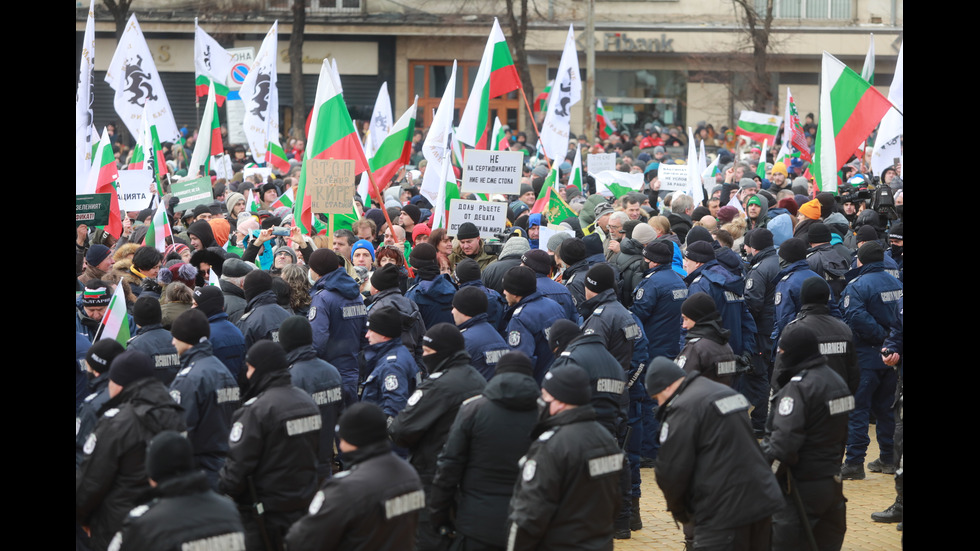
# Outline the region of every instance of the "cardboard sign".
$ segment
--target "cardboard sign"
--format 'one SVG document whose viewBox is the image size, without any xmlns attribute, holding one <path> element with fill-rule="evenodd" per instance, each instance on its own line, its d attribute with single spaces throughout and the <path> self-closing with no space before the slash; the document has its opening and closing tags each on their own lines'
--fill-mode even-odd
<svg viewBox="0 0 980 551">
<path fill-rule="evenodd" d="M 125 170 L 119 172 L 119 177 L 117 181 L 117 192 L 121 211 L 139 211 L 149 207 L 151 203 L 152 192 L 155 188 L 152 172 L 146 170 Z"/>
<path fill-rule="evenodd" d="M 484 193 L 519 194 L 524 154 L 520 152 L 478 150 L 474 149 L 468 149 L 465 154 L 463 170 L 462 191 L 466 193 Z"/>
<path fill-rule="evenodd" d="M 587 169 L 588 173 L 593 174 L 607 170 L 612 171 L 616 170 L 616 153 L 607 153 L 605 154 L 587 154 Z"/>
<path fill-rule="evenodd" d="M 313 159 L 308 161 L 306 187 L 306 193 L 310 198 L 312 213 L 339 214 L 349 214 L 353 210 L 352 202 L 354 193 L 355 169 L 355 164 L 353 160 L 343 159 L 333 159 L 327 160 Z"/>
<path fill-rule="evenodd" d="M 92 194 L 76 195 L 76 227 L 83 224 L 90 227 L 101 226 L 105 226 L 109 223 L 111 195 L 108 193 Z"/>
<path fill-rule="evenodd" d="M 190 210 L 199 205 L 210 205 L 214 201 L 211 184 L 210 177 L 206 176 L 193 179 L 180 181 L 172 184 L 171 188 L 172 194 L 181 199 L 174 211 L 185 211 Z"/>
<path fill-rule="evenodd" d="M 661 164 L 658 169 L 658 178 L 661 185 L 661 190 L 674 191 L 688 191 L 689 186 L 688 179 L 688 165 L 669 165 Z"/>
<path fill-rule="evenodd" d="M 480 233 L 480 237 L 485 239 L 492 238 L 497 233 L 501 233 L 505 226 L 507 218 L 507 203 L 453 199 L 451 199 L 448 217 L 449 222 L 446 233 L 451 237 L 456 236 L 459 228 L 463 223 L 470 222 L 476 225 Z"/>
</svg>

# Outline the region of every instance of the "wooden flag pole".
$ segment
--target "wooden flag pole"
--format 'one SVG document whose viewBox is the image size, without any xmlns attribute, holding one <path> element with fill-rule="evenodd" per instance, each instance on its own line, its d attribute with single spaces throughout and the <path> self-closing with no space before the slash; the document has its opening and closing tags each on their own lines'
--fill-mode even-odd
<svg viewBox="0 0 980 551">
<path fill-rule="evenodd" d="M 538 137 L 538 145 L 539 143 L 550 171 L 552 163 L 541 141 L 541 134 L 533 115 L 533 112 L 527 99 L 523 87 L 521 87 L 520 91 L 529 115 L 530 119 Z"/>
</svg>

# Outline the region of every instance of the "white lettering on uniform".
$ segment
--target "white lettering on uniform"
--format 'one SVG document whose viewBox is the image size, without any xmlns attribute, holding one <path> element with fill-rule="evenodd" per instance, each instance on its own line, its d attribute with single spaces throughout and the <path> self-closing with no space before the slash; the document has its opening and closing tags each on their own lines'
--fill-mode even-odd
<svg viewBox="0 0 980 551">
<path fill-rule="evenodd" d="M 287 435 L 291 436 L 316 431 L 320 429 L 322 424 L 322 420 L 319 414 L 291 420 L 286 422 L 286 427 Z"/>
<path fill-rule="evenodd" d="M 330 389 L 316 392 L 312 394 L 312 398 L 317 405 L 324 405 L 341 401 L 342 399 L 342 391 L 340 387 Z"/>
<path fill-rule="evenodd" d="M 893 291 L 887 291 L 880 293 L 881 298 L 883 302 L 895 302 L 899 300 L 902 296 L 902 290 L 895 290 Z"/>
<path fill-rule="evenodd" d="M 855 400 L 853 395 L 846 396 L 828 401 L 828 408 L 831 415 L 835 415 L 851 411 L 855 408 Z"/>
<path fill-rule="evenodd" d="M 271 334 L 273 343 L 274 342 L 279 342 L 279 331 L 273 331 Z"/>
<path fill-rule="evenodd" d="M 386 520 L 411 512 L 422 509 L 425 505 L 425 495 L 423 490 L 417 490 L 412 492 L 386 500 L 384 503 Z"/>
<path fill-rule="evenodd" d="M 201 539 L 183 543 L 181 545 L 181 551 L 241 551 L 245 549 L 245 541 L 244 532 L 234 532 L 230 533 Z"/>
<path fill-rule="evenodd" d="M 672 297 L 675 301 L 679 300 L 686 299 L 688 295 L 688 289 L 676 289 L 672 291 Z"/>
<path fill-rule="evenodd" d="M 497 350 L 493 351 L 489 351 L 485 352 L 485 363 L 489 365 L 493 365 L 497 364 L 502 355 L 506 354 L 509 350 Z"/>
<path fill-rule="evenodd" d="M 217 402 L 219 404 L 227 402 L 236 402 L 240 400 L 239 394 L 241 390 L 237 387 L 229 387 L 216 390 Z"/>
<path fill-rule="evenodd" d="M 826 355 L 845 354 L 847 351 L 847 341 L 840 341 L 838 342 L 819 343 L 820 354 Z"/>
<path fill-rule="evenodd" d="M 640 336 L 640 332 L 639 328 L 636 324 L 632 324 L 624 329 L 624 335 L 627 340 L 634 340 Z"/>
<path fill-rule="evenodd" d="M 158 368 L 170 367 L 175 365 L 179 365 L 179 358 L 177 354 L 163 354 L 154 356 L 155 367 Z"/>
<path fill-rule="evenodd" d="M 593 478 L 621 470 L 623 465 L 624 453 L 618 453 L 589 460 L 588 464 L 589 474 Z"/>
<path fill-rule="evenodd" d="M 717 374 L 722 375 L 734 374 L 736 371 L 736 362 L 733 360 L 728 361 L 718 362 L 717 367 Z"/>
<path fill-rule="evenodd" d="M 714 401 L 714 404 L 722 415 L 726 415 L 732 412 L 744 409 L 748 409 L 749 405 L 750 405 L 742 394 L 734 394 L 734 395 Z"/>
<path fill-rule="evenodd" d="M 347 319 L 357 317 L 362 317 L 367 315 L 366 305 L 361 304 L 356 305 L 346 306 L 342 308 L 342 315 L 344 319 Z"/>
<path fill-rule="evenodd" d="M 730 302 L 739 302 L 743 301 L 741 296 L 730 291 L 725 291 L 725 296 L 727 301 Z"/>
<path fill-rule="evenodd" d="M 597 392 L 607 392 L 615 394 L 622 394 L 625 388 L 625 383 L 614 379 L 602 378 L 597 380 L 596 388 Z"/>
</svg>

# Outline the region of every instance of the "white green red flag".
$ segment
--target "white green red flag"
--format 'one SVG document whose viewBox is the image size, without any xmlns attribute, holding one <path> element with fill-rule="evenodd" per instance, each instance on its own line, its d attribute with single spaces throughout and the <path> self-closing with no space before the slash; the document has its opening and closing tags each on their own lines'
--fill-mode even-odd
<svg viewBox="0 0 980 551">
<path fill-rule="evenodd" d="M 811 174 L 815 177 L 820 190 L 836 193 L 838 185 L 837 172 L 847 161 L 850 156 L 869 135 L 892 106 L 891 102 L 858 74 L 829 53 L 823 52 L 820 95 L 820 120 L 817 130 L 815 156 L 816 160 L 810 167 Z"/>
<path fill-rule="evenodd" d="M 493 149 L 488 144 L 488 134 L 492 129 L 489 118 L 489 100 L 521 88 L 521 83 L 504 35 L 496 18 L 495 19 L 474 82 L 470 89 L 470 94 L 461 116 L 457 132 L 458 141 L 477 149 Z"/>
<path fill-rule="evenodd" d="M 170 237 L 172 243 L 172 230 L 166 212 L 165 205 L 161 202 L 158 206 L 149 224 L 144 240 L 143 245 L 147 246 L 151 246 L 163 253 L 168 245 L 167 238 Z"/>
<path fill-rule="evenodd" d="M 743 110 L 740 115 L 736 128 L 736 134 L 745 136 L 756 142 L 761 143 L 766 139 L 773 142 L 778 131 L 783 118 L 774 115 L 752 111 Z"/>
<path fill-rule="evenodd" d="M 260 204 L 255 201 L 255 191 L 252 189 L 248 189 L 247 194 L 246 211 L 250 213 L 257 213 L 260 209 Z"/>
<path fill-rule="evenodd" d="M 278 146 L 279 134 L 279 109 L 277 79 L 277 32 L 278 24 L 276 20 L 267 33 L 253 62 L 252 66 L 242 84 L 239 94 L 243 102 L 244 112 L 242 125 L 254 159 L 258 162 L 268 162 L 274 164 L 267 154 L 270 142 L 275 142 Z M 288 171 L 288 162 L 285 169 Z"/>
<path fill-rule="evenodd" d="M 551 169 L 543 184 L 539 195 L 530 211 L 532 213 L 540 213 L 547 219 L 549 224 L 557 224 L 566 219 L 577 216 L 567 203 L 562 199 L 558 191 L 558 187 L 560 180 L 559 169 L 556 167 Z"/>
<path fill-rule="evenodd" d="M 109 222 L 105 229 L 109 234 L 118 239 L 122 230 L 122 224 L 117 189 L 118 172 L 107 129 L 104 129 L 100 140 L 93 156 L 93 165 L 89 173 L 86 188 L 86 193 L 110 193 L 110 211 Z"/>
<path fill-rule="evenodd" d="M 869 83 L 874 86 L 875 55 L 874 38 L 873 32 L 871 33 L 869 47 L 862 69 L 861 77 Z"/>
<path fill-rule="evenodd" d="M 138 136 L 144 105 L 147 105 L 147 111 L 154 114 L 154 121 L 162 138 L 166 140 L 176 141 L 180 135 L 164 89 L 152 56 L 134 13 L 130 18 L 106 71 L 105 80 L 115 91 L 114 104 L 116 112 L 127 128 L 131 136 Z"/>
<path fill-rule="evenodd" d="M 557 161 L 563 158 L 568 151 L 570 128 L 571 107 L 581 99 L 581 93 L 582 85 L 579 70 L 579 65 L 573 26 L 570 25 L 561 59 L 558 68 L 554 86 L 551 91 L 547 113 L 540 129 L 540 135 L 539 144 L 542 148 L 546 156 Z"/>
<path fill-rule="evenodd" d="M 378 148 L 369 162 L 374 181 L 377 185 L 377 190 L 369 184 L 369 195 L 380 204 L 383 203 L 378 194 L 384 192 L 400 168 L 410 163 L 412 150 L 412 139 L 416 123 L 417 97 L 413 103 L 391 127 L 387 135 L 380 143 Z"/>
<path fill-rule="evenodd" d="M 576 147 L 576 153 L 568 180 L 569 184 L 576 186 L 580 191 L 584 191 L 583 179 L 582 164 L 581 147 Z"/>
<path fill-rule="evenodd" d="M 148 126 L 148 121 L 149 117 L 146 114 L 144 108 L 144 114 L 141 123 L 141 128 L 127 166 L 126 170 L 138 170 L 149 169 L 150 165 L 148 158 L 152 153 L 152 140 Z"/>
<path fill-rule="evenodd" d="M 286 207 L 293 208 L 295 201 L 295 187 L 291 187 L 283 193 L 270 207 L 270 210 L 274 210 L 280 207 Z"/>
<path fill-rule="evenodd" d="M 234 62 L 234 57 L 214 39 L 198 26 L 198 21 L 195 17 L 195 34 L 194 53 L 196 97 L 206 97 L 208 93 L 208 88 L 212 83 L 215 87 L 217 105 L 222 106 L 228 94 L 229 89 L 226 83 Z"/>
<path fill-rule="evenodd" d="M 94 119 L 93 109 L 94 91 L 93 71 L 95 58 L 94 13 L 95 0 L 91 0 L 90 7 L 88 12 L 83 40 L 78 83 L 76 93 L 76 193 L 82 193 L 85 187 L 92 162 L 92 148 L 95 143 L 92 139 L 91 125 Z"/>
<path fill-rule="evenodd" d="M 304 234 L 310 234 L 315 228 L 315 218 L 312 212 L 309 198 L 306 193 L 307 161 L 315 159 L 354 159 L 354 174 L 370 169 L 364 151 L 344 100 L 335 67 L 326 58 L 321 66 L 307 143 L 304 153 L 304 161 L 296 193 L 294 205 L 294 220 Z"/>
<path fill-rule="evenodd" d="M 894 164 L 894 159 L 903 157 L 901 139 L 904 123 L 903 116 L 904 104 L 903 91 L 904 87 L 903 78 L 903 49 L 905 45 L 901 44 L 894 74 L 888 94 L 888 98 L 896 108 L 888 111 L 882 119 L 875 140 L 871 161 L 871 167 L 874 174 L 881 175 L 885 169 Z"/>
<path fill-rule="evenodd" d="M 215 94 L 213 84 L 209 92 L 197 140 L 188 167 L 188 175 L 206 176 L 209 174 L 210 156 L 223 153 L 223 148 Z"/>
<path fill-rule="evenodd" d="M 756 173 L 761 179 L 765 179 L 766 163 L 766 159 L 768 155 L 768 139 L 763 140 L 763 148 L 761 149 L 761 153 L 759 161 L 757 165 Z"/>
<path fill-rule="evenodd" d="M 776 159 L 782 161 L 787 157 L 798 157 L 808 162 L 812 162 L 812 156 L 807 145 L 805 136 L 796 106 L 790 89 L 787 86 L 787 97 L 781 147 Z"/>
<path fill-rule="evenodd" d="M 644 182 L 643 173 L 629 173 L 612 170 L 606 170 L 593 174 L 590 173 L 595 180 L 597 193 L 603 193 L 618 198 L 631 192 L 641 190 Z"/>
<path fill-rule="evenodd" d="M 550 96 L 550 92 L 554 84 L 554 80 L 550 80 L 539 95 L 535 98 L 534 107 L 534 111 L 539 112 L 546 112 L 547 110 L 548 99 Z"/>
<path fill-rule="evenodd" d="M 601 100 L 597 100 L 596 114 L 598 131 L 600 139 L 608 139 L 616 129 L 615 125 L 612 120 L 605 115 L 604 109 Z"/>
<path fill-rule="evenodd" d="M 505 133 L 503 127 L 498 117 L 495 116 L 491 138 L 491 150 L 504 151 L 509 150 L 509 145 L 506 141 Z"/>
<path fill-rule="evenodd" d="M 107 339 L 116 340 L 125 348 L 130 338 L 130 331 L 129 322 L 123 285 L 117 284 L 116 288 L 101 321 L 96 340 Z M 104 288 L 101 291 L 106 292 Z"/>
</svg>

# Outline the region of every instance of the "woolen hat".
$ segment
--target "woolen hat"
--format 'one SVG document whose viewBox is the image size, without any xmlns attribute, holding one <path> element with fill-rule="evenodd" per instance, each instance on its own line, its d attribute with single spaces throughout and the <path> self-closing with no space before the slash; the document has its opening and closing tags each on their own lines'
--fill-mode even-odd
<svg viewBox="0 0 980 551">
<path fill-rule="evenodd" d="M 552 258 L 546 251 L 539 249 L 532 249 L 522 255 L 522 263 L 539 274 L 547 275 L 551 272 L 552 264 Z"/>
<path fill-rule="evenodd" d="M 711 296 L 704 292 L 699 292 L 690 296 L 683 302 L 681 312 L 683 315 L 696 322 L 701 322 L 718 313 L 716 305 Z"/>
<path fill-rule="evenodd" d="M 313 342 L 313 337 L 312 328 L 306 316 L 295 315 L 289 317 L 282 322 L 279 329 L 279 343 L 287 353 L 302 346 L 311 345 Z"/>
<path fill-rule="evenodd" d="M 210 325 L 204 312 L 196 308 L 191 308 L 180 314 L 173 322 L 171 328 L 171 335 L 180 342 L 191 344 L 195 344 L 210 337 Z"/>
<path fill-rule="evenodd" d="M 476 238 L 480 238 L 480 233 L 476 225 L 471 222 L 463 222 L 457 231 L 456 237 L 460 240 Z"/>
<path fill-rule="evenodd" d="M 615 287 L 615 274 L 611 266 L 605 263 L 598 263 L 589 269 L 586 275 L 585 282 L 585 287 L 590 290 L 596 293 L 600 293 L 604 291 Z"/>
<path fill-rule="evenodd" d="M 813 276 L 808 278 L 801 283 L 800 294 L 800 300 L 802 304 L 815 304 L 826 305 L 830 297 L 830 288 L 826 281 L 820 277 Z"/>
<path fill-rule="evenodd" d="M 647 374 L 644 382 L 647 393 L 652 397 L 660 393 L 676 381 L 686 376 L 685 371 L 674 362 L 666 357 L 662 356 L 657 356 L 647 367 Z"/>
<path fill-rule="evenodd" d="M 685 257 L 695 262 L 701 263 L 703 264 L 715 259 L 715 255 L 713 247 L 709 242 L 702 241 L 698 241 L 689 244 L 686 251 Z"/>
<path fill-rule="evenodd" d="M 536 277 L 534 272 L 528 267 L 522 265 L 512 267 L 505 273 L 504 280 L 504 290 L 515 296 L 524 297 L 536 292 Z"/>
<path fill-rule="evenodd" d="M 162 309 L 159 300 L 148 296 L 144 296 L 137 299 L 133 307 L 132 312 L 134 322 L 139 326 L 145 326 L 162 323 Z"/>
<path fill-rule="evenodd" d="M 533 377 L 533 365 L 530 359 L 523 353 L 519 351 L 513 351 L 507 353 L 500 357 L 495 369 L 495 374 L 508 373 L 520 373 L 529 377 Z"/>
<path fill-rule="evenodd" d="M 481 270 L 478 263 L 474 260 L 470 258 L 464 258 L 455 266 L 455 275 L 460 284 L 481 279 Z"/>
<path fill-rule="evenodd" d="M 779 257 L 791 263 L 805 259 L 808 246 L 802 239 L 796 238 L 789 238 L 780 245 L 778 252 Z"/>
<path fill-rule="evenodd" d="M 111 363 L 109 370 L 109 380 L 124 388 L 133 383 L 142 379 L 154 377 L 154 361 L 150 356 L 139 350 L 128 350 L 115 357 Z"/>
<path fill-rule="evenodd" d="M 469 317 L 473 317 L 487 312 L 488 308 L 488 301 L 486 293 L 478 287 L 472 286 L 467 286 L 460 289 L 455 293 L 452 303 L 453 307 L 461 313 Z"/>
<path fill-rule="evenodd" d="M 348 407 L 341 417 L 336 428 L 337 433 L 341 439 L 355 446 L 360 447 L 388 440 L 387 424 L 388 419 L 382 410 L 376 404 L 368 402 L 359 402 Z"/>
<path fill-rule="evenodd" d="M 308 264 L 315 274 L 321 277 L 327 274 L 334 272 L 339 266 L 339 259 L 336 254 L 332 250 L 325 248 L 320 248 L 313 252 L 310 256 Z"/>
<path fill-rule="evenodd" d="M 670 243 L 662 241 L 655 241 L 646 245 L 643 251 L 643 257 L 652 262 L 659 264 L 668 264 L 672 263 L 673 257 L 673 245 Z"/>
<path fill-rule="evenodd" d="M 588 374 L 582 368 L 575 365 L 568 364 L 552 369 L 546 373 L 541 387 L 557 400 L 566 404 L 579 406 L 588 404 L 591 400 L 592 392 Z"/>
<path fill-rule="evenodd" d="M 384 307 L 372 309 L 367 321 L 367 329 L 386 337 L 393 338 L 400 337 L 402 330 L 402 314 L 393 306 L 384 306 Z"/>
<path fill-rule="evenodd" d="M 394 264 L 387 264 L 373 272 L 370 281 L 372 287 L 379 291 L 390 289 L 398 286 L 399 272 L 399 267 Z"/>
<path fill-rule="evenodd" d="M 126 350 L 119 342 L 114 339 L 101 339 L 92 344 L 86 353 L 85 360 L 94 372 L 101 374 L 105 373 L 110 367 L 114 359 Z"/>
<path fill-rule="evenodd" d="M 108 247 L 102 244 L 93 244 L 89 249 L 85 256 L 85 259 L 89 266 L 97 266 L 109 256 L 111 251 Z"/>
<path fill-rule="evenodd" d="M 288 364 L 286 357 L 286 353 L 280 343 L 264 339 L 256 342 L 248 351 L 246 355 L 246 363 L 255 368 L 256 374 L 273 372 L 288 369 Z"/>
<path fill-rule="evenodd" d="M 264 292 L 272 289 L 272 276 L 267 271 L 261 270 L 256 270 L 249 273 L 245 278 L 243 283 L 243 287 L 246 301 L 250 301 L 255 297 Z M 318 252 L 326 249 L 319 249 Z M 327 250 L 332 254 L 334 252 Z"/>
<path fill-rule="evenodd" d="M 576 338 L 582 335 L 582 331 L 576 323 L 566 319 L 559 319 L 554 322 L 548 332 L 548 341 L 549 349 L 559 354 L 565 350 L 570 342 Z"/>
<path fill-rule="evenodd" d="M 829 227 L 820 221 L 809 226 L 807 233 L 807 238 L 810 244 L 819 243 L 829 243 L 831 239 L 831 232 Z"/>
<path fill-rule="evenodd" d="M 876 241 L 870 241 L 863 244 L 857 251 L 857 257 L 861 264 L 865 265 L 876 262 L 882 262 L 884 259 L 884 250 L 881 244 Z"/>
<path fill-rule="evenodd" d="M 559 253 L 561 260 L 566 264 L 570 266 L 582 261 L 586 258 L 586 248 L 582 239 L 576 238 L 570 238 L 562 242 Z"/>
<path fill-rule="evenodd" d="M 172 430 L 166 430 L 153 437 L 146 449 L 146 471 L 148 478 L 158 483 L 171 479 L 181 474 L 193 472 L 195 468 L 192 445 L 188 439 L 177 432 Z"/>
<path fill-rule="evenodd" d="M 465 350 L 465 341 L 463 336 L 459 329 L 453 324 L 443 322 L 435 325 L 428 330 L 423 337 L 423 345 L 436 351 L 438 356 L 446 357 L 456 351 Z"/>
<path fill-rule="evenodd" d="M 808 328 L 794 323 L 785 330 L 779 340 L 778 347 L 782 352 L 782 360 L 788 366 L 795 366 L 802 362 L 819 357 L 821 356 L 818 339 L 815 334 Z"/>
<path fill-rule="evenodd" d="M 209 318 L 224 311 L 225 300 L 224 295 L 217 286 L 206 285 L 195 289 L 193 295 L 194 301 L 197 305 L 197 309 L 202 311 Z"/>
</svg>

